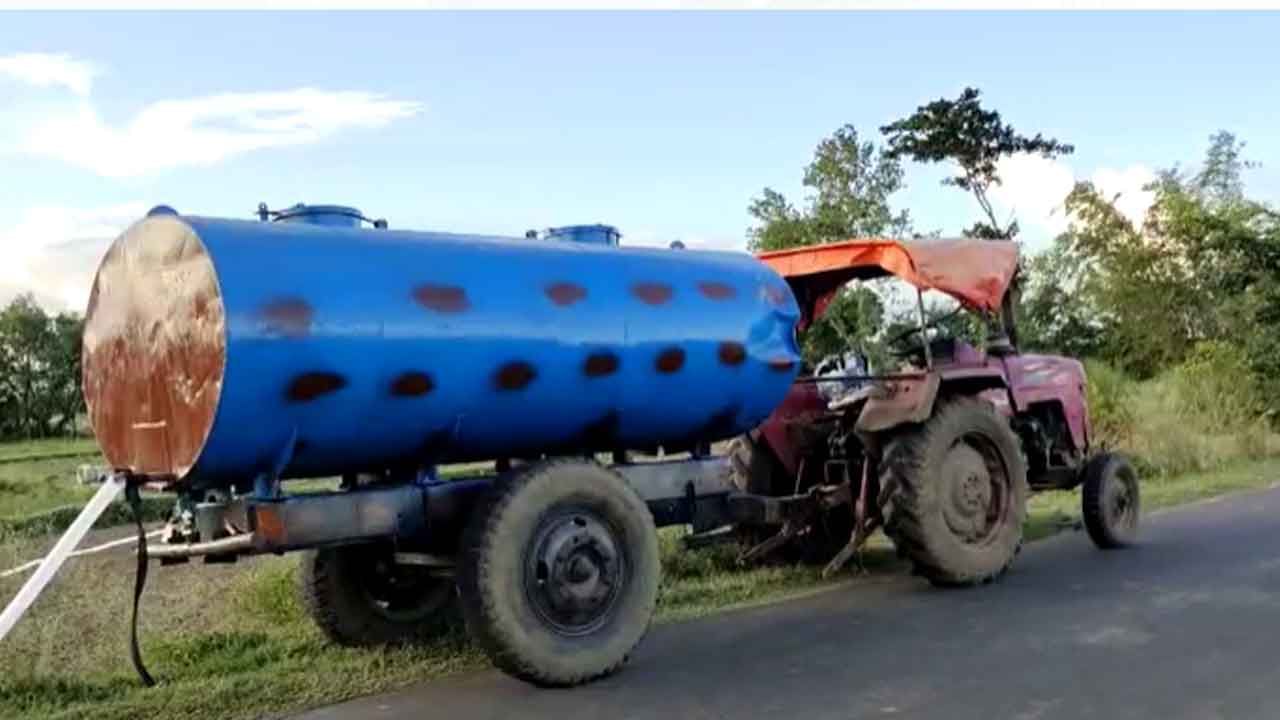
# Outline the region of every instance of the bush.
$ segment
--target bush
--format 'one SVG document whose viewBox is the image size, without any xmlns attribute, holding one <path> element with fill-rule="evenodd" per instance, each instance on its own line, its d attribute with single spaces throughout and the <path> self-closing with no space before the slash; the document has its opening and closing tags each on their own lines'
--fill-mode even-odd
<svg viewBox="0 0 1280 720">
<path fill-rule="evenodd" d="M 1105 363 L 1088 362 L 1089 383 L 1088 394 L 1095 440 L 1097 446 L 1122 450 L 1131 455 L 1145 475 L 1166 476 L 1213 469 L 1234 461 L 1261 458 L 1278 452 L 1280 445 L 1266 420 L 1264 395 L 1241 350 L 1222 343 L 1205 343 L 1196 347 L 1185 362 L 1147 381 L 1136 382 Z"/>
</svg>

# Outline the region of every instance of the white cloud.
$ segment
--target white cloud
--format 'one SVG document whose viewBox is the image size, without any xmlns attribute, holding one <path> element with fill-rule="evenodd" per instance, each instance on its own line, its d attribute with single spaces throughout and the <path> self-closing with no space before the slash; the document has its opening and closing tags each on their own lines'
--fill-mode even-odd
<svg viewBox="0 0 1280 720">
<path fill-rule="evenodd" d="M 1072 168 L 1063 162 L 1035 155 L 1021 154 L 1001 159 L 996 169 L 1003 183 L 992 188 L 990 192 L 992 202 L 999 211 L 1015 214 L 1023 228 L 1037 228 L 1054 237 L 1066 229 L 1067 221 L 1062 203 L 1076 182 Z"/>
<path fill-rule="evenodd" d="M 261 149 L 313 143 L 350 128 L 377 128 L 422 112 L 422 104 L 359 91 L 333 91 L 305 88 L 274 92 L 226 93 L 191 98 L 157 101 L 142 108 L 128 121 L 116 126 L 104 120 L 91 99 L 92 67 L 65 56 L 15 56 L 0 57 L 0 71 L 26 84 L 65 87 L 79 95 L 75 102 L 34 113 L 19 106 L 11 114 L 19 126 L 10 130 L 17 139 L 11 151 L 58 159 L 110 178 L 132 177 L 184 166 L 209 166 L 237 155 Z"/>
<path fill-rule="evenodd" d="M 38 300 L 51 311 L 66 310 L 84 312 L 95 269 L 111 241 L 132 222 L 143 216 L 147 208 L 142 202 L 91 208 L 76 208 L 45 206 L 26 209 L 12 227 L 0 228 L 0 303 L 5 303 L 21 292 L 34 292 Z"/>
<path fill-rule="evenodd" d="M 1003 184 L 992 188 L 990 195 L 997 212 L 1015 214 L 1023 230 L 1045 239 L 1054 237 L 1069 228 L 1070 220 L 1063 203 L 1077 181 L 1087 179 L 1137 227 L 1141 226 L 1147 210 L 1154 200 L 1154 193 L 1143 188 L 1157 178 L 1151 168 L 1138 164 L 1122 168 L 1098 168 L 1089 177 L 1079 177 L 1069 164 L 1060 160 L 1024 154 L 1001 159 L 997 168 Z"/>
<path fill-rule="evenodd" d="M 20 53 L 0 57 L 0 76 L 5 76 L 36 87 L 59 87 L 67 89 L 78 96 L 85 97 L 89 94 L 93 79 L 99 72 L 95 66 L 65 54 Z"/>
<path fill-rule="evenodd" d="M 1158 178 L 1151 169 L 1141 165 L 1133 165 L 1122 169 L 1102 168 L 1095 172 L 1091 179 L 1101 196 L 1111 201 L 1118 211 L 1122 214 L 1137 228 L 1141 228 L 1145 219 L 1147 211 L 1155 200 L 1155 192 L 1146 188 Z"/>
</svg>

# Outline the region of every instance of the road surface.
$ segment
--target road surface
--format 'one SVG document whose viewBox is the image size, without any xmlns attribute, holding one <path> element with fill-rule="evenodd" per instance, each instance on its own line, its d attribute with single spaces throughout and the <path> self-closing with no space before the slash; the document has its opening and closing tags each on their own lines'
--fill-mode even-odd
<svg viewBox="0 0 1280 720">
<path fill-rule="evenodd" d="M 493 671 L 436 682 L 310 712 L 305 720 L 555 719 L 806 720 L 863 718 L 965 720 L 1076 718 L 1176 720 L 1187 719 L 1274 720 L 1280 717 L 1280 490 L 1267 490 L 1180 509 L 1145 519 L 1143 544 L 1124 551 L 1097 552 L 1083 532 L 1068 533 L 1028 546 L 1009 575 L 994 586 L 958 591 L 935 590 L 910 576 L 865 580 L 802 599 L 656 628 L 622 674 L 573 690 L 538 690 Z"/>
</svg>

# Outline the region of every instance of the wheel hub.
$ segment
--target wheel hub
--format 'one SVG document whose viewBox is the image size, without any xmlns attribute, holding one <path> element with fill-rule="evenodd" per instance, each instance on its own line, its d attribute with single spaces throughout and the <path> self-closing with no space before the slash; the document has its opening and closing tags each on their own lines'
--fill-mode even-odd
<svg viewBox="0 0 1280 720">
<path fill-rule="evenodd" d="M 575 510 L 550 517 L 542 522 L 526 557 L 525 588 L 538 615 L 558 632 L 568 635 L 579 635 L 592 632 L 606 621 L 624 577 L 623 558 L 618 549 L 619 545 L 611 529 L 589 511 Z"/>
<path fill-rule="evenodd" d="M 993 473 L 984 455 L 977 448 L 966 442 L 962 441 L 955 444 L 949 451 L 944 465 L 942 482 L 945 490 L 943 513 L 946 521 L 953 533 L 966 543 L 977 544 L 987 541 L 999 528 L 1002 505 L 1001 478 Z"/>
</svg>

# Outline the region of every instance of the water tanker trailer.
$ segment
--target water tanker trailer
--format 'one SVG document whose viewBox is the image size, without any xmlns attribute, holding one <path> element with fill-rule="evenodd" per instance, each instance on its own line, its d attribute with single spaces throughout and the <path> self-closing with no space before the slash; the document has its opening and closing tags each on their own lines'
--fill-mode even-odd
<svg viewBox="0 0 1280 720">
<path fill-rule="evenodd" d="M 230 562 L 244 555 L 304 550 L 304 598 L 317 623 L 336 642 L 355 645 L 402 642 L 431 633 L 456 594 L 470 632 L 500 668 L 538 684 L 572 685 L 620 667 L 649 626 L 660 577 L 655 525 L 685 523 L 705 530 L 729 523 L 732 480 L 728 461 L 709 455 L 709 444 L 756 428 L 786 396 L 799 367 L 795 331 L 800 311 L 789 287 L 776 272 L 747 254 L 622 247 L 609 226 L 574 226 L 513 238 L 393 230 L 343 206 L 298 206 L 247 220 L 193 217 L 159 206 L 113 241 L 97 272 L 86 317 L 83 357 L 84 390 L 92 427 L 107 461 L 130 484 L 174 492 L 178 503 L 161 541 L 148 544 L 143 555 L 164 562 Z M 289 494 L 289 479 L 341 477 L 336 492 Z M 486 462 L 472 477 L 442 476 L 438 466 Z"/>
</svg>

